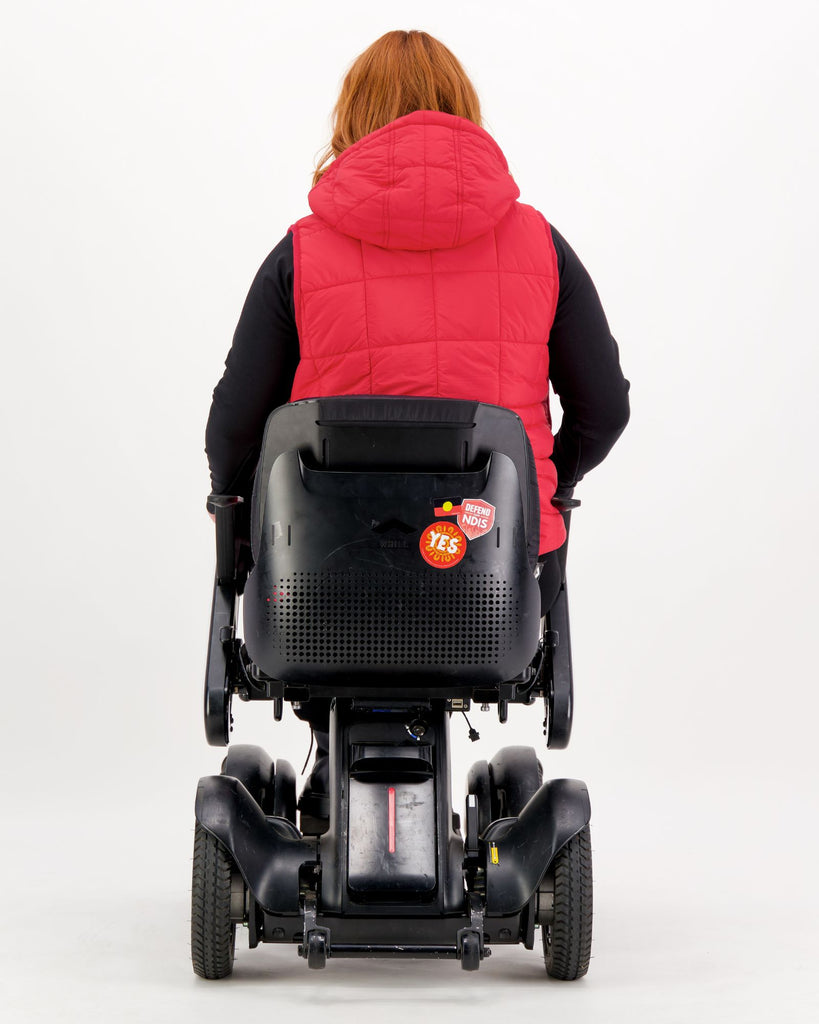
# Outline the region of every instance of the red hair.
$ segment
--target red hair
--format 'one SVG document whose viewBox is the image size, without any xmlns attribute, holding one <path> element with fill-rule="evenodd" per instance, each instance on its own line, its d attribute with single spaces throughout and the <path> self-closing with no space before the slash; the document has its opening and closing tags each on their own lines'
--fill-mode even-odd
<svg viewBox="0 0 819 1024">
<path fill-rule="evenodd" d="M 318 182 L 330 161 L 359 139 L 398 118 L 417 110 L 434 110 L 461 116 L 481 126 L 482 121 L 477 93 L 461 64 L 446 46 L 425 31 L 388 31 L 354 60 L 345 77 L 333 113 L 333 130 L 330 144 L 320 157 L 313 178 L 313 186 Z"/>
</svg>

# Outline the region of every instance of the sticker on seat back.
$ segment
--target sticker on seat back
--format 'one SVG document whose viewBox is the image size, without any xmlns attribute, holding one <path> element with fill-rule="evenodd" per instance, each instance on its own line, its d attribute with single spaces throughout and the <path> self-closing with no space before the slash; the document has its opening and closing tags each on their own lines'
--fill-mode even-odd
<svg viewBox="0 0 819 1024">
<path fill-rule="evenodd" d="M 475 499 L 462 499 L 461 505 L 455 505 L 450 501 L 445 501 L 440 507 L 436 507 L 435 512 L 436 517 L 451 516 L 457 516 L 458 525 L 469 540 L 474 540 L 490 532 L 495 522 L 495 506 L 487 502 Z"/>
<path fill-rule="evenodd" d="M 467 538 L 459 527 L 453 523 L 447 522 L 439 522 L 432 524 L 422 531 L 419 543 L 420 552 L 425 561 L 434 568 L 443 569 L 451 568 L 459 563 L 465 555 L 467 544 Z"/>
</svg>

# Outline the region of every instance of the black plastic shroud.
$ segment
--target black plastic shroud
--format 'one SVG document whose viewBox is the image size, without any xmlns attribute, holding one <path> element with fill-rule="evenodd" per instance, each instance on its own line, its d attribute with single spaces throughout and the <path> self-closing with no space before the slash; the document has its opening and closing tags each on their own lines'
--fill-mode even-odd
<svg viewBox="0 0 819 1024">
<path fill-rule="evenodd" d="M 253 529 L 256 566 L 245 587 L 245 640 L 251 660 L 265 675 L 292 684 L 384 686 L 438 691 L 468 678 L 472 686 L 492 686 L 519 676 L 530 664 L 539 640 L 539 592 L 532 571 L 529 525 L 537 511 L 537 488 L 530 485 L 530 448 L 519 419 L 509 411 L 473 403 L 429 399 L 408 401 L 419 417 L 432 420 L 421 425 L 404 403 L 375 398 L 368 402 L 334 399 L 295 403 L 270 417 L 253 506 Z M 428 565 L 419 548 L 423 535 L 433 524 L 457 520 L 440 512 L 446 501 L 456 507 L 469 498 L 494 507 L 493 528 L 467 542 L 465 557 L 450 567 Z M 404 419 L 378 422 L 399 409 Z"/>
</svg>

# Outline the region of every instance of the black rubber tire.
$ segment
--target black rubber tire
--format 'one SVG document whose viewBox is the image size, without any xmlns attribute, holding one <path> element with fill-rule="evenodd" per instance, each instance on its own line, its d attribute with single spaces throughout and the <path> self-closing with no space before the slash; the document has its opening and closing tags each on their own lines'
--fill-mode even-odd
<svg viewBox="0 0 819 1024">
<path fill-rule="evenodd" d="M 472 972 L 478 970 L 480 966 L 480 940 L 478 934 L 474 932 L 466 932 L 463 936 L 461 946 L 461 966 L 463 970 Z"/>
<path fill-rule="evenodd" d="M 467 778 L 467 796 L 472 795 L 476 797 L 478 816 L 478 834 L 479 836 L 492 821 L 492 784 L 487 761 L 475 762 L 470 769 Z M 468 820 L 465 815 L 464 823 Z"/>
<path fill-rule="evenodd" d="M 275 773 L 273 761 L 262 747 L 248 744 L 234 744 L 229 748 L 228 753 L 222 763 L 221 774 L 234 777 L 242 783 L 259 806 L 267 813 L 273 813 L 267 808 L 269 803 L 272 809 L 275 779 Z"/>
<path fill-rule="evenodd" d="M 559 851 L 551 869 L 554 885 L 554 906 L 552 922 L 541 927 L 546 970 L 548 975 L 558 980 L 575 980 L 587 974 L 591 953 L 593 905 L 592 863 L 590 829 L 588 824 Z"/>
<path fill-rule="evenodd" d="M 308 968 L 313 969 L 322 969 L 326 966 L 327 956 L 327 942 L 325 933 L 311 932 L 308 937 L 308 945 L 307 960 Z"/>
<path fill-rule="evenodd" d="M 226 977 L 232 973 L 234 957 L 236 924 L 231 919 L 231 879 L 233 863 L 225 848 L 197 822 L 195 832 L 192 885 L 191 940 L 191 955 L 194 972 L 204 979 L 218 979 Z"/>
<path fill-rule="evenodd" d="M 279 759 L 275 762 L 272 808 L 267 813 L 283 817 L 297 825 L 296 775 L 292 766 L 287 760 Z"/>
<path fill-rule="evenodd" d="M 508 746 L 501 749 L 489 763 L 489 772 L 491 777 L 492 809 L 493 820 L 502 817 L 514 817 L 519 815 L 530 799 L 542 785 L 543 769 L 532 746 Z"/>
</svg>

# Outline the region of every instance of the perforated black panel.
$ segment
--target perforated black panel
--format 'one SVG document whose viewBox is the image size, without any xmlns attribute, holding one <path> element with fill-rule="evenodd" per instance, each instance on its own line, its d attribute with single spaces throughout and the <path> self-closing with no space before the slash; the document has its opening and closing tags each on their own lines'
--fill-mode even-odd
<svg viewBox="0 0 819 1024">
<path fill-rule="evenodd" d="M 507 582 L 487 573 L 447 574 L 446 570 L 426 572 L 413 577 L 405 572 L 388 573 L 382 569 L 377 572 L 353 571 L 334 573 L 303 572 L 281 579 L 264 602 L 271 636 L 283 661 L 290 664 L 385 666 L 419 666 L 494 665 L 510 653 L 520 628 L 520 604 Z"/>
</svg>

